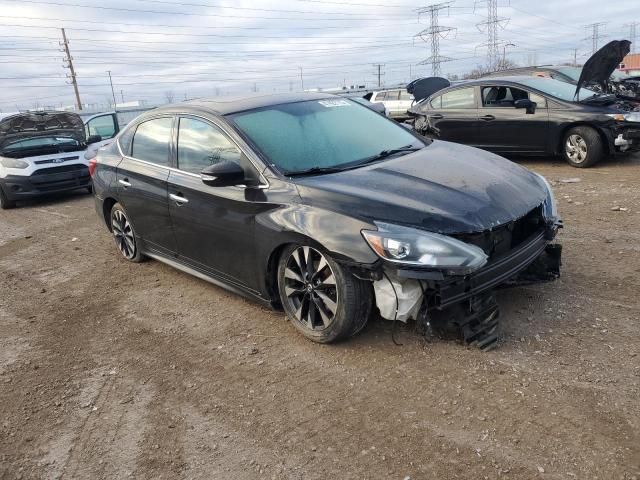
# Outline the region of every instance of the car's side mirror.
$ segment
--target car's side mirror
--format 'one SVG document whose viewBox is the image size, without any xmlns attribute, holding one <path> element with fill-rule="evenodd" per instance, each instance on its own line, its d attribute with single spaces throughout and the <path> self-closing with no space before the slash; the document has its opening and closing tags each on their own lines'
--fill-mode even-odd
<svg viewBox="0 0 640 480">
<path fill-rule="evenodd" d="M 102 141 L 102 137 L 99 135 L 92 135 L 87 138 L 87 145 L 96 143 Z"/>
<path fill-rule="evenodd" d="M 519 99 L 514 102 L 514 107 L 517 109 L 526 109 L 526 113 L 529 114 L 534 114 L 537 104 L 529 99 Z"/>
<path fill-rule="evenodd" d="M 238 164 L 229 160 L 223 160 L 208 167 L 201 171 L 201 176 L 202 180 L 206 185 L 214 187 L 232 186 L 244 183 L 245 177 L 245 173 L 242 167 Z"/>
</svg>

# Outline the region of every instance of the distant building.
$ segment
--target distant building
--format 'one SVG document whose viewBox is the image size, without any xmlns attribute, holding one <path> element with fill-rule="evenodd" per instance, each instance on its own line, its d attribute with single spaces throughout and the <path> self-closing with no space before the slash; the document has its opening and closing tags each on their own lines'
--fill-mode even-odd
<svg viewBox="0 0 640 480">
<path fill-rule="evenodd" d="M 640 54 L 636 53 L 637 54 L 630 54 L 625 57 L 619 66 L 619 70 L 626 73 L 634 75 L 640 75 Z"/>
</svg>

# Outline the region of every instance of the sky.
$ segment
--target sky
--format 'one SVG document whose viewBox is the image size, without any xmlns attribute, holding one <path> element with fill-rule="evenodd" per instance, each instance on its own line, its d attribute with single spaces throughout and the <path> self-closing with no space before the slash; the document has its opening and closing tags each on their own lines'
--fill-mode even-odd
<svg viewBox="0 0 640 480">
<path fill-rule="evenodd" d="M 377 86 L 379 63 L 382 85 L 406 84 L 410 79 L 431 75 L 431 65 L 420 64 L 431 55 L 430 44 L 417 34 L 429 27 L 429 14 L 419 14 L 417 10 L 430 4 L 412 0 L 188 0 L 181 2 L 166 0 L 0 0 L 0 112 L 74 105 L 75 97 L 63 59 L 61 27 L 65 29 L 76 73 L 82 103 L 97 109 L 108 108 L 113 97 L 107 71 L 111 72 L 117 102 L 141 100 L 153 105 L 191 98 L 249 92 L 274 92 L 355 85 Z M 629 22 L 640 21 L 637 0 L 619 0 L 603 4 L 602 0 L 498 0 L 498 50 L 517 65 L 571 63 L 575 52 L 578 62 L 584 62 L 592 52 L 592 30 L 584 26 L 601 21 L 599 46 L 613 39 L 630 38 Z M 438 25 L 453 28 L 439 37 L 440 55 L 451 59 L 441 64 L 442 75 L 460 75 L 487 61 L 486 0 L 455 0 L 439 12 Z"/>
</svg>

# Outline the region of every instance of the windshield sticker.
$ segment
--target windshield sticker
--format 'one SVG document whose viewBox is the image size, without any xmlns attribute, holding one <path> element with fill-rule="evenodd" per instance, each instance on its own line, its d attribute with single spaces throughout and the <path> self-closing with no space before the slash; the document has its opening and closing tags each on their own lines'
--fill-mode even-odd
<svg viewBox="0 0 640 480">
<path fill-rule="evenodd" d="M 345 100 L 322 100 L 317 102 L 327 108 L 350 106 L 349 102 Z"/>
</svg>

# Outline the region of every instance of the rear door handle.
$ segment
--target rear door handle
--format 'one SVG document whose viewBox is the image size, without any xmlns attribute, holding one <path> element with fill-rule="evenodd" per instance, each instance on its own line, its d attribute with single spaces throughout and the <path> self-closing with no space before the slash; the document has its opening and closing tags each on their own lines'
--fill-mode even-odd
<svg viewBox="0 0 640 480">
<path fill-rule="evenodd" d="M 131 186 L 131 183 L 127 180 L 129 179 L 119 179 L 118 182 L 126 188 Z"/>
<path fill-rule="evenodd" d="M 429 115 L 429 118 L 432 119 L 438 120 L 444 118 L 443 115 L 439 114 L 435 114 L 433 115 Z"/>
<path fill-rule="evenodd" d="M 491 115 L 484 115 L 486 116 L 481 116 L 480 119 L 486 121 L 491 121 L 495 119 L 495 116 Z"/>
<path fill-rule="evenodd" d="M 179 205 L 185 204 L 189 202 L 190 201 L 179 194 L 171 194 L 170 193 L 169 198 L 174 201 Z"/>
</svg>

